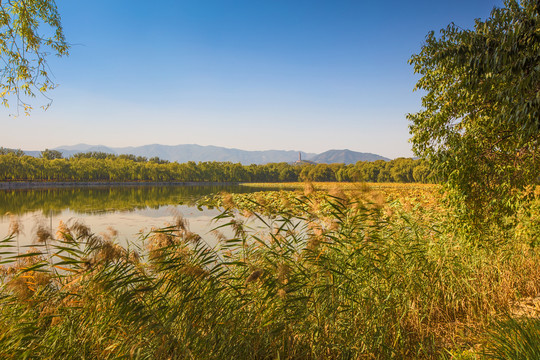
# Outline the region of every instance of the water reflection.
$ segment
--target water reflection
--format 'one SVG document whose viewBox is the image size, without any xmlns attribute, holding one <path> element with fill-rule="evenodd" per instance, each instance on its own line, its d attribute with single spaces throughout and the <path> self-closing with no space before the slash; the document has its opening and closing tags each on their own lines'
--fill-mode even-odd
<svg viewBox="0 0 540 360">
<path fill-rule="evenodd" d="M 19 189 L 9 190 L 0 190 L 0 215 L 7 214 L 23 214 L 34 211 L 40 211 L 46 216 L 69 209 L 77 213 L 115 212 L 120 211 L 140 210 L 150 208 L 157 209 L 165 205 L 176 205 L 180 204 L 193 205 L 196 200 L 204 196 L 220 192 L 241 193 L 259 191 L 264 190 L 236 185 L 210 185 L 208 186 L 165 186 L 93 187 L 39 189 L 23 190 Z"/>
<path fill-rule="evenodd" d="M 95 234 L 106 233 L 110 227 L 118 231 L 118 240 L 122 243 L 135 239 L 142 233 L 150 231 L 152 227 L 162 227 L 172 222 L 177 214 L 181 214 L 188 222 L 191 231 L 200 234 L 207 243 L 215 243 L 216 239 L 209 231 L 218 224 L 211 224 L 211 219 L 220 213 L 215 209 L 199 209 L 193 204 L 201 197 L 224 191 L 232 193 L 254 192 L 262 190 L 239 186 L 144 186 L 140 187 L 106 187 L 68 188 L 0 191 L 0 239 L 8 234 L 10 221 L 19 220 L 23 229 L 19 239 L 21 244 L 28 245 L 33 244 L 38 225 L 44 226 L 54 234 L 60 221 L 66 223 L 78 220 L 84 222 Z"/>
</svg>

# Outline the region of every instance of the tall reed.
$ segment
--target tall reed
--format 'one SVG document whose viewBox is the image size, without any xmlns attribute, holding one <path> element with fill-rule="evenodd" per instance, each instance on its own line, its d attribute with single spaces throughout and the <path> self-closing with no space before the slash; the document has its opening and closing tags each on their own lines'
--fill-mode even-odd
<svg viewBox="0 0 540 360">
<path fill-rule="evenodd" d="M 235 198 L 227 198 L 228 206 L 218 218 L 233 230 L 234 236 L 223 240 L 219 248 L 211 248 L 180 219 L 169 227 L 155 230 L 127 247 L 120 247 L 113 239 L 96 236 L 82 224 L 64 224 L 61 232 L 45 245 L 18 255 L 13 236 L 1 242 L 5 264 L 1 269 L 0 310 L 0 358 L 147 359 L 337 359 L 440 358 L 461 354 L 489 343 L 486 333 L 499 315 L 509 313 L 517 300 L 540 293 L 539 251 L 527 240 L 500 242 L 494 247 L 481 246 L 448 231 L 446 213 L 434 214 L 397 200 L 389 202 L 370 196 L 369 191 L 351 194 L 335 191 L 331 196 L 314 192 L 289 200 L 278 210 L 273 201 L 265 205 L 255 202 L 254 208 L 271 208 L 272 217 L 253 211 L 238 211 Z M 264 225 L 265 230 L 248 228 L 247 215 Z"/>
</svg>

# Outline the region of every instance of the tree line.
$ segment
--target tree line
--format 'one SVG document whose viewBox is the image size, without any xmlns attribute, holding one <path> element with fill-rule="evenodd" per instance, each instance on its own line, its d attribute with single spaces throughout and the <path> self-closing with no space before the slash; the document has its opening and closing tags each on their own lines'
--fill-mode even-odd
<svg viewBox="0 0 540 360">
<path fill-rule="evenodd" d="M 95 152 L 77 154 L 69 158 L 62 158 L 61 154 L 50 150 L 44 150 L 39 158 L 25 155 L 22 151 L 4 149 L 0 148 L 0 181 L 142 181 L 165 182 L 169 181 L 192 182 L 276 182 L 321 181 L 354 182 L 358 181 L 373 182 L 433 182 L 430 171 L 425 161 L 402 158 L 389 161 L 361 162 L 349 165 L 341 164 L 305 164 L 297 165 L 285 163 L 271 163 L 263 165 L 245 165 L 229 162 L 189 162 L 185 163 L 171 162 L 157 158 L 149 159 L 132 155 L 117 155 Z"/>
</svg>

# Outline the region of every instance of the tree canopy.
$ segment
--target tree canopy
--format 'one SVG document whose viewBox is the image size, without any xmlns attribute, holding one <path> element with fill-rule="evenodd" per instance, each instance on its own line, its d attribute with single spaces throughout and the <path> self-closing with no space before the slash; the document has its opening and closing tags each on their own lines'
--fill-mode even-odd
<svg viewBox="0 0 540 360">
<path fill-rule="evenodd" d="M 531 0 L 515 1 L 507 0 L 503 8 L 494 8 L 488 20 L 482 21 L 477 19 L 473 30 L 463 29 L 453 24 L 440 31 L 439 38 L 433 32 L 429 33 L 419 54 L 413 55 L 410 62 L 421 77 L 415 88 L 426 92 L 422 99 L 422 110 L 409 116 L 413 148 L 417 155 L 428 159 L 437 172 L 446 178 L 455 204 L 462 204 L 462 210 L 473 218 L 480 219 L 491 213 L 511 213 L 513 200 L 520 189 L 538 182 L 539 168 L 540 110 L 540 3 Z"/>
<path fill-rule="evenodd" d="M 62 153 L 56 150 L 52 150 L 46 149 L 43 151 L 41 151 L 41 157 L 48 160 L 59 159 L 63 158 L 63 157 Z"/>
<path fill-rule="evenodd" d="M 297 165 L 285 163 L 271 163 L 263 165 L 244 165 L 227 162 L 192 162 L 184 163 L 170 162 L 157 158 L 147 159 L 143 157 L 131 155 L 116 155 L 99 152 L 80 153 L 65 159 L 59 151 L 47 149 L 41 152 L 41 158 L 25 155 L 23 151 L 0 148 L 0 181 L 116 181 L 147 181 L 214 182 L 294 182 L 298 181 L 387 182 L 426 183 L 434 180 L 424 161 L 404 158 L 400 158 L 389 161 L 361 162 L 354 164 L 311 164 Z"/>
<path fill-rule="evenodd" d="M 34 97 L 38 93 L 44 94 L 55 86 L 49 75 L 49 68 L 47 64 L 47 57 L 52 54 L 59 56 L 67 55 L 69 47 L 64 36 L 59 13 L 54 0 L 0 0 L 0 59 L 4 66 L 0 70 L 0 99 L 5 107 L 9 106 L 10 99 L 15 99 L 17 107 L 22 107 L 27 114 L 32 108 L 26 99 Z"/>
</svg>

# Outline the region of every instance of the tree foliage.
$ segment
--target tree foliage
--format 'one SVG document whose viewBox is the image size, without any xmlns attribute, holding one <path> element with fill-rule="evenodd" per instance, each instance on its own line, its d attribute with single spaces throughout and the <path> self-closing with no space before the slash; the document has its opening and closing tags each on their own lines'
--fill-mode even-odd
<svg viewBox="0 0 540 360">
<path fill-rule="evenodd" d="M 12 149 L 1 147 L 0 148 L 0 155 L 3 155 L 12 154 L 15 156 L 20 157 L 25 156 L 25 152 L 20 149 Z"/>
<path fill-rule="evenodd" d="M 55 86 L 50 77 L 47 62 L 48 56 L 52 54 L 59 56 L 67 56 L 69 47 L 64 36 L 59 13 L 54 0 L 0 0 L 0 58 L 3 66 L 0 70 L 0 99 L 6 108 L 9 104 L 9 99 L 14 98 L 18 107 L 23 107 L 26 114 L 33 108 L 25 99 L 35 97 L 36 93 L 44 94 Z"/>
<path fill-rule="evenodd" d="M 448 181 L 452 203 L 463 205 L 464 214 L 478 220 L 483 219 L 490 214 L 507 214 L 512 212 L 512 205 L 520 189 L 538 182 L 539 168 L 540 110 L 540 4 L 536 1 L 524 0 L 520 3 L 508 0 L 503 8 L 494 8 L 488 20 L 482 21 L 477 19 L 473 30 L 464 30 L 453 24 L 440 31 L 439 38 L 432 32 L 428 35 L 420 53 L 412 56 L 410 62 L 421 77 L 415 88 L 426 92 L 422 99 L 423 110 L 409 116 L 414 153 L 430 160 L 431 164 Z"/>
<path fill-rule="evenodd" d="M 43 151 L 41 151 L 41 157 L 48 160 L 59 159 L 63 158 L 63 157 L 62 153 L 56 150 L 52 150 L 46 149 Z"/>
<path fill-rule="evenodd" d="M 30 181 L 144 181 L 165 182 L 169 181 L 192 182 L 293 182 L 297 181 L 384 182 L 414 182 L 425 183 L 431 181 L 431 174 L 424 161 L 401 158 L 389 161 L 359 162 L 350 165 L 338 164 L 297 165 L 285 163 L 271 163 L 263 165 L 252 165 L 246 166 L 229 162 L 190 162 L 184 163 L 170 162 L 157 158 L 148 158 L 131 155 L 116 155 L 99 152 L 80 153 L 66 159 L 57 150 L 46 150 L 41 152 L 41 159 L 25 155 L 21 150 L 16 150 L 0 148 L 0 181 L 25 180 Z"/>
</svg>

